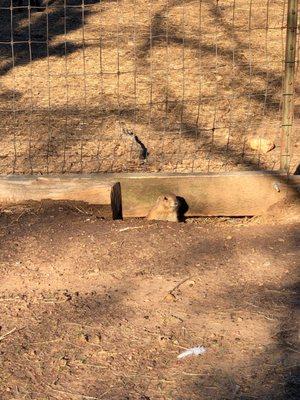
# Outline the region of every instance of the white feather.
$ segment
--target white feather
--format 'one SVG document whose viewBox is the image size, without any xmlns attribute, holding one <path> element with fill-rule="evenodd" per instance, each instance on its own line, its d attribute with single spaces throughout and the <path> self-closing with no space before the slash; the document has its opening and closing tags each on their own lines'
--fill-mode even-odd
<svg viewBox="0 0 300 400">
<path fill-rule="evenodd" d="M 177 357 L 178 359 L 182 359 L 189 356 L 195 355 L 195 356 L 204 354 L 206 351 L 206 350 L 203 346 L 200 346 L 192 348 L 186 350 L 178 355 Z"/>
</svg>

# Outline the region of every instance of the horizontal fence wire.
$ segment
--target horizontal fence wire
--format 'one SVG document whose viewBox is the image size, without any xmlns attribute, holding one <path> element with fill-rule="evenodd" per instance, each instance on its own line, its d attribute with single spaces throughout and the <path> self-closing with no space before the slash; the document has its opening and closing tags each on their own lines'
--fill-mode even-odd
<svg viewBox="0 0 300 400">
<path fill-rule="evenodd" d="M 281 106 L 285 48 L 287 0 L 113 0 L 0 0 L 0 173 L 75 173 L 144 171 L 205 172 L 253 169 L 278 169 L 280 161 Z M 299 71 L 299 50 L 297 66 Z"/>
</svg>

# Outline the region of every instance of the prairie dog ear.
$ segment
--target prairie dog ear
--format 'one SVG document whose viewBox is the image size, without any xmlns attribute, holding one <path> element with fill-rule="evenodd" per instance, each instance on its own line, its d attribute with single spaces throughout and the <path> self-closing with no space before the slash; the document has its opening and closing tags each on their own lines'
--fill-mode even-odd
<svg viewBox="0 0 300 400">
<path fill-rule="evenodd" d="M 156 201 L 157 204 L 161 203 L 164 199 L 164 195 L 163 197 L 162 195 L 158 197 Z"/>
<path fill-rule="evenodd" d="M 168 201 L 169 200 L 167 196 L 165 196 L 167 195 L 163 196 L 163 200 L 166 201 Z"/>
</svg>

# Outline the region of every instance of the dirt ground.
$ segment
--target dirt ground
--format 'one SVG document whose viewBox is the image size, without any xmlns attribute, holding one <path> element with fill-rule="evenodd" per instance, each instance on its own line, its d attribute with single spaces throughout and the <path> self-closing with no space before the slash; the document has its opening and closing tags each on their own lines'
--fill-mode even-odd
<svg viewBox="0 0 300 400">
<path fill-rule="evenodd" d="M 40 206 L 8 209 L 0 214 L 0 261 L 1 277 L 0 316 L 0 400 L 55 399 L 59 400 L 132 399 L 142 400 L 225 399 L 249 400 L 254 399 L 296 399 L 300 389 L 297 340 L 298 295 L 297 272 L 299 256 L 299 224 L 273 219 L 189 219 L 184 223 L 147 222 L 143 219 L 115 221 L 102 217 L 103 213 L 78 205 L 45 203 Z M 185 349 L 201 345 L 207 350 L 203 355 L 178 360 L 177 356 Z"/>
<path fill-rule="evenodd" d="M 131 0 L 113 1 L 86 0 L 83 9 L 81 0 L 50 0 L 46 9 L 33 7 L 29 13 L 24 0 L 24 9 L 10 11 L 10 0 L 2 0 L 0 4 L 0 140 L 0 173 L 20 173 L 154 171 L 200 172 L 251 169 L 278 169 L 279 157 L 283 67 L 287 2 L 283 0 L 217 0 Z M 253 136 L 269 139 L 277 146 L 266 155 L 248 146 L 248 139 Z M 139 154 L 140 146 L 122 131 L 121 122 L 135 134 L 148 150 L 147 158 L 141 160 Z M 299 162 L 299 135 L 294 134 L 292 172 Z M 295 100 L 297 122 L 299 118 L 300 95 Z M 300 92 L 298 67 L 296 90 Z"/>
</svg>

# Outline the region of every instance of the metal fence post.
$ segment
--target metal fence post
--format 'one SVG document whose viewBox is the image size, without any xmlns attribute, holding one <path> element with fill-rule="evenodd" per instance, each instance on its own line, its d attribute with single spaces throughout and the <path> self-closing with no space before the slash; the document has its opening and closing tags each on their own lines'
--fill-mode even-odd
<svg viewBox="0 0 300 400">
<path fill-rule="evenodd" d="M 295 75 L 296 48 L 297 34 L 298 0 L 288 0 L 287 25 L 285 59 L 285 67 L 283 87 L 282 123 L 281 142 L 280 164 L 280 168 L 282 172 L 289 174 L 291 157 L 292 143 L 292 135 L 294 111 L 294 97 Z"/>
</svg>

